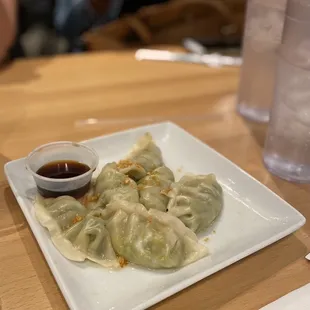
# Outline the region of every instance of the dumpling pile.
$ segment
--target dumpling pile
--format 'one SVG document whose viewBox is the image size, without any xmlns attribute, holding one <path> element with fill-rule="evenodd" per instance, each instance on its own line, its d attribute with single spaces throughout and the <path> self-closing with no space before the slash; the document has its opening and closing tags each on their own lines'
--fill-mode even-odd
<svg viewBox="0 0 310 310">
<path fill-rule="evenodd" d="M 56 248 L 69 260 L 81 262 L 87 259 L 106 267 L 122 267 L 128 262 L 148 268 L 158 269 L 163 268 L 176 268 L 184 266 L 196 261 L 208 254 L 207 248 L 199 243 L 196 233 L 210 226 L 223 209 L 223 196 L 222 189 L 213 174 L 207 175 L 186 175 L 176 182 L 172 171 L 164 165 L 161 152 L 154 142 L 151 135 L 147 133 L 136 144 L 125 160 L 119 162 L 107 163 L 102 170 L 89 193 L 80 201 L 68 196 L 62 196 L 55 199 L 45 199 L 38 197 L 35 206 L 36 216 L 41 225 L 46 227 Z"/>
</svg>

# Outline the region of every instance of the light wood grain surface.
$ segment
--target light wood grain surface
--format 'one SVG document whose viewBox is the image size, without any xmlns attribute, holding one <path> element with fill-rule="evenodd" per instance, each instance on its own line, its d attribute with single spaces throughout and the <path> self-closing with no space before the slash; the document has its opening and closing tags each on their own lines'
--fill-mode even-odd
<svg viewBox="0 0 310 310">
<path fill-rule="evenodd" d="M 227 157 L 282 197 L 310 219 L 310 186 L 290 184 L 269 174 L 262 164 L 261 155 L 266 126 L 250 124 L 235 113 L 235 97 L 238 81 L 238 68 L 215 69 L 194 65 L 147 62 L 136 62 L 130 52 L 113 53 L 63 57 L 17 62 L 0 72 L 0 161 L 2 165 L 11 160 L 24 156 L 36 146 L 55 140 L 82 140 L 154 121 L 171 119 Z M 257 309 L 262 306 L 310 281 L 310 263 L 303 258 L 310 249 L 310 221 L 296 233 L 187 289 L 156 305 L 152 309 L 166 310 L 170 309 L 223 310 Z M 29 309 L 66 309 L 67 306 L 1 170 L 0 176 L 0 306 L 4 310 Z"/>
</svg>

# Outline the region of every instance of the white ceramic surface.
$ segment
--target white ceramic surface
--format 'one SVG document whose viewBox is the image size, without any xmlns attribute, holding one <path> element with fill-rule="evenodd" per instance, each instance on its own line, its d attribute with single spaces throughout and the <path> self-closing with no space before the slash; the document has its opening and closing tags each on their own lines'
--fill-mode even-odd
<svg viewBox="0 0 310 310">
<path fill-rule="evenodd" d="M 259 310 L 309 310 L 310 308 L 310 283 L 306 285 L 287 294 L 273 302 L 262 308 Z"/>
<path fill-rule="evenodd" d="M 301 214 L 271 191 L 221 155 L 173 123 L 168 122 L 138 128 L 114 134 L 85 141 L 85 144 L 95 149 L 100 157 L 99 169 L 107 162 L 118 160 L 124 157 L 136 140 L 147 131 L 151 133 L 162 151 L 165 163 L 175 172 L 177 180 L 184 173 L 189 172 L 198 174 L 215 173 L 224 190 L 224 209 L 220 217 L 213 227 L 199 236 L 211 252 L 209 256 L 179 270 L 153 271 L 135 267 L 130 265 L 119 271 L 113 271 L 102 268 L 90 262 L 84 263 L 74 263 L 66 259 L 54 248 L 45 229 L 40 226 L 35 217 L 34 210 L 31 200 L 35 193 L 35 184 L 31 175 L 24 168 L 24 159 L 15 160 L 5 165 L 5 172 L 11 187 L 40 246 L 59 286 L 71 310 L 98 309 L 117 310 L 144 309 L 251 254 L 288 235 L 298 229 L 305 223 L 305 218 Z M 208 235 L 208 242 L 203 241 Z"/>
</svg>

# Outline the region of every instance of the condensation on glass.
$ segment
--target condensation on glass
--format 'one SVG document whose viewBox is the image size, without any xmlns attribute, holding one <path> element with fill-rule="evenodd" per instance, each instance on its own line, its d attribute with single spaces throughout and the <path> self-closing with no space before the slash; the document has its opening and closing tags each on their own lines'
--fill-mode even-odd
<svg viewBox="0 0 310 310">
<path fill-rule="evenodd" d="M 261 122 L 268 122 L 273 99 L 275 80 L 276 58 L 276 51 L 281 41 L 283 28 L 284 18 L 287 0 L 249 0 L 248 2 L 243 44 L 243 65 L 241 69 L 241 73 L 237 108 L 240 114 L 251 120 Z"/>
<path fill-rule="evenodd" d="M 264 162 L 266 166 L 271 172 L 280 177 L 290 181 L 305 183 L 310 183 L 310 1 L 300 0 L 288 0 L 287 13 L 285 18 L 282 42 L 278 52 L 277 73 L 274 101 L 264 151 Z"/>
</svg>

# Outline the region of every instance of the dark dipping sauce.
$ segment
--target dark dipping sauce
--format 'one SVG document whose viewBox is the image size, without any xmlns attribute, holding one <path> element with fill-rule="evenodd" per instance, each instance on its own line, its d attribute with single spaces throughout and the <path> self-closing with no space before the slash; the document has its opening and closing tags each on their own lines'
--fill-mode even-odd
<svg viewBox="0 0 310 310">
<path fill-rule="evenodd" d="M 53 179 L 64 179 L 76 177 L 81 175 L 89 171 L 90 167 L 87 165 L 76 161 L 66 160 L 62 160 L 60 161 L 56 161 L 50 162 L 44 165 L 38 169 L 36 173 L 41 176 Z M 65 195 L 71 196 L 75 198 L 81 198 L 89 190 L 90 186 L 90 182 L 81 187 L 70 191 L 51 191 L 37 186 L 39 192 L 43 197 L 48 198 L 55 198 L 60 196 Z"/>
</svg>

